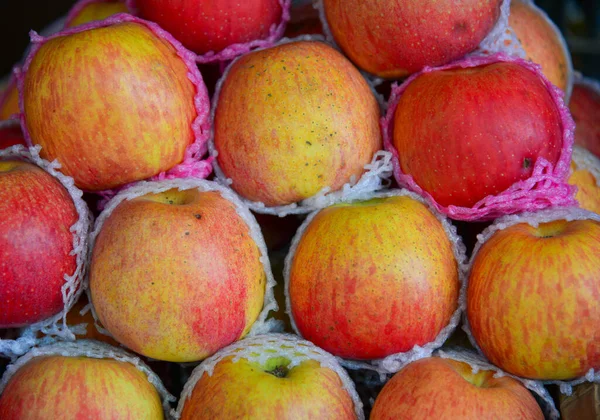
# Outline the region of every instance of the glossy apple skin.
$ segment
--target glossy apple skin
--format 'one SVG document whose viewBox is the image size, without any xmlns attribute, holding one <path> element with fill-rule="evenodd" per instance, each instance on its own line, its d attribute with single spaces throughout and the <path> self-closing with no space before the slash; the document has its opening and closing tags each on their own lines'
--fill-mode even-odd
<svg viewBox="0 0 600 420">
<path fill-rule="evenodd" d="M 92 191 L 105 190 L 150 177 L 171 168 L 183 160 L 186 148 L 195 138 L 191 126 L 197 115 L 194 103 L 195 87 L 188 77 L 189 70 L 172 45 L 156 35 L 146 26 L 135 22 L 124 22 L 51 39 L 41 46 L 30 63 L 23 84 L 25 124 L 33 143 L 42 146 L 41 156 L 50 161 L 58 159 L 65 174 L 73 177 L 78 187 Z"/>
<path fill-rule="evenodd" d="M 26 144 L 20 125 L 16 123 L 16 125 L 7 126 L 0 128 L 0 149 L 3 149 L 19 144 L 26 146 Z"/>
<path fill-rule="evenodd" d="M 101 20 L 118 13 L 128 13 L 129 11 L 124 1 L 118 1 L 96 0 L 98 1 L 88 3 L 78 11 L 75 15 L 71 16 L 66 25 L 66 27 L 72 27 L 91 22 Z"/>
<path fill-rule="evenodd" d="M 379 126 L 379 107 L 367 84 L 356 68 L 337 51 L 321 42 L 295 42 L 248 54 L 234 63 L 221 89 L 215 117 L 215 146 L 218 152 L 218 162 L 225 175 L 233 180 L 232 188 L 246 199 L 263 202 L 268 206 L 287 205 L 313 196 L 326 187 L 336 190 L 364 173 L 364 165 L 370 163 L 375 152 L 383 146 Z"/>
<path fill-rule="evenodd" d="M 236 212 L 234 205 L 215 192 L 200 193 L 196 190 L 176 191 L 172 190 L 161 194 L 145 196 L 121 203 L 106 221 L 95 243 L 90 270 L 90 285 L 92 301 L 102 324 L 120 342 L 136 352 L 155 359 L 176 362 L 186 362 L 202 360 L 247 334 L 262 308 L 266 281 L 258 247 L 250 235 L 249 228 Z"/>
<path fill-rule="evenodd" d="M 303 337 L 336 356 L 354 359 L 374 359 L 409 350 L 432 341 L 447 324 L 456 308 L 459 288 L 457 265 L 450 242 L 440 222 L 425 205 L 409 197 L 392 197 L 348 205 L 336 205 L 323 210 L 312 220 L 299 243 L 291 265 L 289 284 L 291 311 L 299 331 Z"/>
<path fill-rule="evenodd" d="M 531 177 L 536 160 L 541 157 L 556 165 L 561 153 L 563 144 L 561 116 L 553 99 L 540 77 L 525 67 L 513 62 L 499 62 L 465 69 L 455 69 L 425 73 L 412 80 L 402 95 L 394 115 L 393 144 L 398 152 L 402 172 L 411 175 L 419 186 L 443 206 L 471 207 L 484 198 L 502 192 L 516 182 Z"/>
<path fill-rule="evenodd" d="M 519 0 L 512 0 L 510 6 L 509 25 L 514 31 L 526 53 L 527 59 L 542 66 L 542 70 L 547 79 L 566 93 L 569 82 L 569 58 L 565 54 L 561 41 L 558 37 L 553 26 L 548 22 L 547 18 L 539 8 Z"/>
<path fill-rule="evenodd" d="M 573 88 L 573 91 L 569 105 L 571 113 L 576 125 L 575 132 L 575 143 L 587 149 L 600 159 L 600 122 L 598 117 L 600 114 L 600 93 L 585 85 L 576 83 Z"/>
<path fill-rule="evenodd" d="M 206 0 L 202 1 L 190 0 L 136 0 L 135 4 L 141 17 L 155 22 L 169 32 L 185 46 L 198 54 L 204 54 L 210 51 L 218 52 L 233 44 L 249 42 L 254 40 L 266 38 L 269 34 L 271 26 L 279 23 L 282 17 L 282 12 L 279 0 Z"/>
<path fill-rule="evenodd" d="M 572 161 L 571 166 L 572 172 L 568 180 L 568 184 L 577 186 L 578 190 L 575 197 L 581 208 L 600 214 L 600 180 L 597 180 L 591 172 L 577 167 L 576 163 Z M 598 166 L 598 170 L 600 171 L 600 166 Z"/>
<path fill-rule="evenodd" d="M 394 375 L 384 387 L 376 399 L 370 420 L 439 418 L 444 419 L 516 419 L 543 420 L 544 416 L 538 404 L 525 386 L 513 378 L 507 377 L 494 378 L 495 371 L 481 371 L 474 375 L 470 366 L 464 363 L 448 359 L 433 357 L 419 360 L 411 363 Z"/>
<path fill-rule="evenodd" d="M 12 328 L 24 326 L 43 320 L 60 312 L 64 306 L 61 288 L 65 283 L 64 276 L 73 274 L 76 268 L 76 257 L 70 254 L 73 249 L 73 235 L 69 229 L 77 222 L 79 217 L 72 199 L 64 187 L 53 177 L 37 166 L 19 161 L 0 161 L 0 328 Z"/>
<path fill-rule="evenodd" d="M 291 369 L 285 378 L 279 378 L 264 370 L 264 366 L 244 359 L 234 362 L 230 356 L 217 363 L 211 377 L 205 372 L 196 385 L 182 411 L 182 420 L 198 419 L 249 418 L 282 420 L 303 419 L 355 419 L 354 403 L 343 387 L 341 380 L 336 373 L 313 360 L 308 360 Z"/>
<path fill-rule="evenodd" d="M 324 0 L 325 15 L 335 40 L 349 58 L 360 68 L 381 77 L 388 78 L 400 78 L 416 72 L 427 66 L 439 66 L 460 58 L 473 51 L 491 30 L 495 24 L 500 14 L 500 0 L 464 0 L 459 7 L 452 0 L 410 0 L 406 1 L 388 0 Z"/>
<path fill-rule="evenodd" d="M 48 356 L 41 356 L 33 359 L 19 369 L 10 380 L 0 398 L 0 417 L 4 420 L 49 419 L 76 419 L 91 418 L 100 420 L 107 419 L 163 419 L 163 410 L 158 393 L 145 374 L 129 363 L 110 359 L 98 359 L 82 357 Z"/>
<path fill-rule="evenodd" d="M 564 380 L 582 376 L 591 368 L 600 369 L 600 258 L 600 223 L 592 220 L 566 222 L 560 221 L 540 225 L 538 230 L 527 224 L 518 224 L 497 232 L 481 248 L 472 266 L 467 293 L 467 314 L 473 335 L 484 353 L 493 364 L 508 372 L 522 377 L 544 380 Z"/>
</svg>

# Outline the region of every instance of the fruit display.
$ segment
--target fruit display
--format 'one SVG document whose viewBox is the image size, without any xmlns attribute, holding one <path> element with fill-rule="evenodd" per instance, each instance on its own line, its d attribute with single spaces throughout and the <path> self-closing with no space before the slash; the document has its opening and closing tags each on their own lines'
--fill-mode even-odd
<svg viewBox="0 0 600 420">
<path fill-rule="evenodd" d="M 31 42 L 0 92 L 0 419 L 359 419 L 486 418 L 557 419 L 573 412 L 593 412 L 593 398 L 577 397 L 600 383 L 600 84 L 573 71 L 569 50 L 560 31 L 532 0 L 399 0 L 73 0 L 71 11 L 48 30 L 30 33 Z"/>
</svg>

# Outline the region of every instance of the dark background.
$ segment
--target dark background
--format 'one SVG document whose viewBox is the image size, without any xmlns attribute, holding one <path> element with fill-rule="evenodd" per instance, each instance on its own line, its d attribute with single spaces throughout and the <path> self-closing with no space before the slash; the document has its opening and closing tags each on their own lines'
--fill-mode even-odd
<svg viewBox="0 0 600 420">
<path fill-rule="evenodd" d="M 581 70 L 587 75 L 600 79 L 600 0 L 537 0 L 536 4 L 545 10 L 567 37 L 567 41 L 570 47 L 575 68 Z M 76 1 L 72 0 L 0 0 L 0 38 L 2 42 L 2 53 L 0 61 L 0 80 L 9 73 L 13 65 L 20 60 L 29 41 L 28 31 L 32 29 L 39 31 L 65 15 Z"/>
</svg>

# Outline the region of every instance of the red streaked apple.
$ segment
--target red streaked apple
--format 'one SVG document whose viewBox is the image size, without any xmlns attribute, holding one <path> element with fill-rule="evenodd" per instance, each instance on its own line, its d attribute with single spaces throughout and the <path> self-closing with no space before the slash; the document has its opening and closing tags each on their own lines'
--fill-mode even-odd
<svg viewBox="0 0 600 420">
<path fill-rule="evenodd" d="M 120 203 L 105 221 L 100 230 L 93 249 L 90 270 L 90 286 L 92 302 L 103 326 L 121 343 L 136 352 L 155 359 L 176 362 L 187 362 L 201 360 L 246 335 L 261 311 L 265 295 L 266 275 L 258 246 L 250 234 L 249 227 L 236 210 L 236 206 L 216 191 L 201 192 L 197 189 L 174 189 L 159 193 L 143 195 Z"/>
<path fill-rule="evenodd" d="M 446 419 L 518 419 L 543 420 L 544 416 L 538 404 L 527 388 L 517 380 L 507 376 L 495 378 L 495 371 L 484 370 L 474 373 L 468 364 L 450 359 L 432 357 L 418 360 L 409 364 L 393 376 L 377 397 L 370 416 L 370 420 L 435 418 Z"/>
<path fill-rule="evenodd" d="M 6 120 L 10 119 L 13 115 L 20 113 L 19 106 L 19 97 L 16 80 L 12 77 L 5 89 L 0 95 L 0 121 Z"/>
<path fill-rule="evenodd" d="M 60 182 L 42 169 L 32 164 L 15 160 L 0 161 L 0 328 L 11 328 L 29 325 L 43 320 L 62 311 L 64 306 L 61 289 L 65 282 L 65 275 L 72 275 L 77 267 L 76 256 L 71 254 L 73 247 L 73 234 L 70 230 L 79 218 L 76 208 L 70 195 Z"/>
<path fill-rule="evenodd" d="M 573 150 L 573 158 L 571 164 L 571 174 L 568 180 L 569 184 L 577 186 L 578 190 L 575 197 L 581 208 L 600 214 L 600 160 L 585 149 L 575 146 Z"/>
<path fill-rule="evenodd" d="M 322 42 L 301 41 L 283 44 L 243 56 L 232 65 L 221 88 L 214 121 L 215 135 L 214 139 L 218 162 L 225 176 L 233 181 L 231 187 L 242 196 L 252 201 L 262 202 L 269 206 L 287 205 L 311 197 L 326 187 L 336 190 L 365 172 L 364 167 L 381 147 L 378 104 L 368 85 L 356 68 L 339 52 Z"/>
<path fill-rule="evenodd" d="M 146 374 L 130 363 L 107 358 L 90 358 L 82 356 L 74 357 L 59 355 L 43 355 L 31 359 L 13 374 L 0 396 L 0 418 L 7 420 L 30 419 L 63 419 L 90 418 L 102 420 L 115 419 L 163 419 L 164 415 L 160 397 L 157 391 L 149 381 Z"/>
<path fill-rule="evenodd" d="M 485 355 L 491 362 L 505 371 L 521 377 L 543 380 L 567 380 L 584 375 L 591 369 L 600 369 L 600 267 L 600 222 L 592 219 L 567 221 L 559 219 L 542 223 L 535 227 L 527 223 L 518 223 L 497 231 L 481 246 L 472 263 L 467 291 L 467 314 L 473 336 Z"/>
<path fill-rule="evenodd" d="M 493 28 L 500 14 L 501 0 L 465 0 L 458 5 L 452 0 L 410 0 L 401 2 L 394 0 L 324 0 L 323 5 L 327 22 L 335 40 L 350 59 L 360 68 L 381 77 L 388 78 L 400 78 L 420 70 L 426 66 L 439 66 L 458 59 L 477 48 L 480 43 Z"/>
<path fill-rule="evenodd" d="M 569 52 L 559 31 L 540 8 L 535 5 L 532 1 L 512 0 L 510 6 L 509 25 L 513 29 L 523 48 L 528 59 L 542 66 L 542 70 L 547 79 L 568 95 L 570 89 L 572 68 Z"/>
<path fill-rule="evenodd" d="M 271 26 L 279 23 L 282 18 L 282 8 L 279 0 L 246 0 L 242 1 L 220 0 L 197 1 L 193 0 L 135 0 L 135 4 L 141 17 L 155 22 L 175 36 L 184 46 L 199 54 L 204 54 L 211 51 L 218 52 L 233 44 L 244 43 L 265 38 L 269 35 Z"/>
<path fill-rule="evenodd" d="M 576 81 L 574 85 L 569 107 L 576 125 L 575 130 L 575 143 L 587 149 L 600 159 L 600 120 L 598 117 L 600 114 L 600 87 L 593 88 L 591 83 L 589 84 L 582 81 Z"/>
<path fill-rule="evenodd" d="M 74 178 L 77 186 L 85 190 L 96 191 L 114 188 L 159 174 L 182 162 L 187 147 L 195 141 L 195 133 L 192 124 L 198 115 L 194 97 L 208 99 L 196 66 L 183 60 L 167 38 L 157 35 L 154 26 L 127 15 L 121 14 L 98 23 L 96 27 L 82 30 L 75 28 L 64 34 L 59 34 L 36 44 L 24 68 L 24 75 L 19 87 L 23 96 L 24 128 L 34 144 L 42 145 L 41 156 L 50 161 L 57 159 L 61 164 L 63 173 Z M 189 75 L 196 76 L 196 86 Z"/>
<path fill-rule="evenodd" d="M 26 144 L 20 125 L 18 121 L 13 122 L 0 122 L 0 149 L 4 149 L 18 144 L 26 146 Z"/>
<path fill-rule="evenodd" d="M 417 185 L 432 196 L 437 203 L 443 206 L 471 207 L 487 196 L 499 194 L 517 182 L 531 177 L 536 161 L 542 157 L 553 165 L 557 164 L 563 150 L 563 119 L 555 101 L 541 77 L 529 68 L 517 62 L 499 61 L 466 68 L 457 67 L 421 73 L 405 85 L 393 117 L 393 145 L 399 153 L 399 163 L 403 173 L 412 176 Z"/>
<path fill-rule="evenodd" d="M 123 0 L 80 0 L 73 8 L 70 12 L 64 27 L 72 27 L 91 22 L 102 20 L 118 13 L 128 13 L 129 9 L 128 8 Z"/>
<path fill-rule="evenodd" d="M 292 315 L 298 331 L 303 337 L 336 356 L 354 359 L 376 359 L 411 350 L 415 345 L 423 345 L 433 341 L 449 322 L 458 305 L 459 275 L 452 244 L 442 224 L 426 205 L 408 196 L 395 196 L 332 206 L 317 213 L 307 226 L 289 263 L 288 289 L 290 306 L 287 311 Z"/>
<path fill-rule="evenodd" d="M 73 306 L 66 315 L 66 321 L 68 326 L 73 327 L 83 324 L 87 324 L 85 333 L 81 334 L 75 333 L 77 340 L 86 339 L 100 341 L 118 347 L 119 343 L 109 336 L 100 332 L 95 325 L 95 321 L 93 317 L 91 309 L 82 315 L 81 312 L 89 303 L 87 296 L 84 292 L 77 302 Z"/>
<path fill-rule="evenodd" d="M 348 420 L 357 418 L 355 403 L 347 387 L 353 384 L 335 359 L 310 343 L 278 334 L 257 336 L 252 341 L 244 340 L 218 353 L 209 361 L 211 367 L 205 367 L 203 362 L 193 373 L 188 386 L 193 386 L 181 396 L 179 406 L 182 420 L 201 419 L 245 418 L 268 419 L 323 419 Z"/>
</svg>

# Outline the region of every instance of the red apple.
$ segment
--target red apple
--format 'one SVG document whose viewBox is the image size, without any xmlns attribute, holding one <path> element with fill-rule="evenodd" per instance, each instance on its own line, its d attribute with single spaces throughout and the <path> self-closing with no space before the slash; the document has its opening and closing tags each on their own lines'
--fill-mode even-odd
<svg viewBox="0 0 600 420">
<path fill-rule="evenodd" d="M 377 398 L 370 416 L 370 420 L 435 418 L 446 419 L 532 419 L 543 420 L 544 416 L 538 404 L 527 388 L 517 380 L 507 376 L 496 378 L 494 371 L 484 370 L 474 373 L 468 364 L 454 360 L 431 357 L 412 362 L 393 376 L 391 380 L 386 384 Z"/>
<path fill-rule="evenodd" d="M 411 350 L 415 345 L 424 345 L 434 340 L 451 319 L 458 306 L 459 281 L 457 262 L 453 252 L 453 247 L 441 222 L 424 204 L 407 196 L 395 196 L 386 198 L 375 198 L 367 201 L 335 205 L 318 212 L 304 230 L 289 264 L 288 288 L 290 305 L 288 309 L 301 336 L 337 356 L 354 359 L 376 359 Z"/>
<path fill-rule="evenodd" d="M 70 195 L 60 182 L 42 169 L 32 164 L 14 160 L 0 161 L 0 328 L 11 328 L 29 325 L 61 312 L 64 306 L 61 288 L 65 283 L 65 275 L 72 275 L 76 268 L 76 256 L 71 254 L 73 247 L 73 233 L 69 230 L 80 218 Z"/>
<path fill-rule="evenodd" d="M 218 52 L 233 44 L 250 42 L 254 40 L 266 38 L 270 33 L 271 26 L 279 23 L 282 18 L 282 8 L 279 0 L 246 0 L 242 1 L 224 0 L 135 0 L 135 4 L 141 17 L 155 22 L 175 36 L 185 46 L 198 54 L 204 54 L 211 51 Z"/>
<path fill-rule="evenodd" d="M 545 380 L 565 380 L 582 376 L 591 369 L 600 369 L 600 257 L 600 215 L 593 221 L 591 213 L 584 213 L 588 219 L 567 221 L 560 214 L 556 220 L 541 213 L 538 228 L 526 223 L 517 223 L 495 232 L 481 247 L 473 259 L 467 291 L 467 314 L 473 336 L 483 352 L 492 363 L 509 373 L 527 378 Z"/>
<path fill-rule="evenodd" d="M 65 27 L 72 27 L 91 22 L 101 20 L 118 13 L 126 13 L 130 11 L 123 0 L 79 0 L 71 10 L 68 15 L 65 23 Z"/>
<path fill-rule="evenodd" d="M 90 26 L 75 28 L 40 42 L 34 38 L 35 45 L 24 68 L 24 74 L 19 86 L 23 99 L 23 128 L 34 144 L 42 145 L 41 156 L 50 161 L 57 159 L 62 165 L 61 171 L 75 179 L 77 187 L 91 191 L 106 190 L 153 176 L 170 169 L 183 161 L 187 147 L 193 143 L 198 135 L 196 124 L 202 105 L 208 107 L 208 97 L 195 63 L 181 58 L 186 52 L 176 48 L 167 35 L 154 25 L 124 14 L 120 14 Z"/>
<path fill-rule="evenodd" d="M 0 149 L 4 149 L 12 146 L 20 144 L 26 146 L 26 144 L 20 125 L 18 121 L 7 121 L 3 122 L 0 122 Z"/>
<path fill-rule="evenodd" d="M 523 0 L 512 0 L 510 6 L 509 25 L 513 29 L 523 48 L 528 59 L 542 66 L 542 70 L 547 79 L 569 96 L 572 87 L 572 66 L 569 52 L 565 42 L 559 30 L 542 10 L 531 1 Z"/>
<path fill-rule="evenodd" d="M 325 43 L 303 41 L 288 43 L 245 55 L 231 66 L 222 87 L 216 108 L 214 125 L 215 133 L 214 140 L 218 162 L 225 176 L 233 181 L 231 187 L 242 196 L 252 201 L 262 202 L 269 206 L 287 205 L 313 196 L 326 187 L 336 190 L 365 172 L 364 166 L 371 162 L 375 152 L 381 148 L 378 105 L 365 80 L 346 58 Z"/>
<path fill-rule="evenodd" d="M 574 83 L 573 91 L 569 105 L 571 113 L 576 125 L 575 132 L 575 143 L 589 150 L 595 155 L 600 158 L 600 120 L 598 117 L 600 114 L 600 86 L 596 82 L 584 80 L 579 80 Z"/>
<path fill-rule="evenodd" d="M 258 245 L 250 234 L 250 228 L 238 213 L 234 204 L 216 191 L 201 191 L 197 188 L 179 190 L 175 188 L 159 193 L 151 193 L 121 202 L 101 225 L 93 250 L 90 269 L 90 290 L 93 304 L 103 326 L 120 342 L 138 353 L 160 360 L 179 362 L 199 361 L 246 335 L 261 312 L 265 295 L 266 274 Z"/>
<path fill-rule="evenodd" d="M 180 400 L 178 409 L 182 420 L 235 418 L 278 419 L 315 419 L 348 420 L 357 418 L 357 408 L 355 402 L 358 398 L 347 375 L 334 358 L 308 342 L 288 335 L 272 334 L 241 341 L 218 353 L 195 370 Z"/>
<path fill-rule="evenodd" d="M 418 71 L 427 66 L 439 66 L 461 58 L 476 48 L 494 26 L 500 14 L 501 0 L 469 0 L 461 1 L 459 6 L 454 0 L 410 0 L 401 2 L 396 0 L 323 0 L 326 19 L 335 40 L 350 59 L 360 68 L 381 77 L 390 78 L 399 78 Z"/>
<path fill-rule="evenodd" d="M 33 419 L 128 419 L 132 420 L 141 419 L 156 420 L 164 418 L 160 395 L 149 380 L 148 375 L 129 361 L 115 360 L 109 352 L 122 356 L 119 350 L 110 346 L 102 347 L 107 354 L 105 358 L 87 357 L 83 351 L 68 356 L 75 344 L 68 347 L 54 346 L 33 350 L 42 354 L 33 356 L 27 355 L 17 362 L 18 368 L 8 379 L 4 389 L 0 389 L 0 417 L 4 420 Z M 56 354 L 43 354 L 51 348 L 56 348 Z M 88 349 L 93 350 L 86 341 L 82 341 Z"/>
<path fill-rule="evenodd" d="M 517 182 L 531 177 L 537 160 L 543 158 L 555 167 L 562 156 L 564 148 L 564 124 L 556 97 L 552 96 L 545 81 L 529 67 L 517 61 L 492 58 L 472 67 L 465 68 L 461 65 L 425 72 L 406 82 L 393 116 L 393 147 L 398 151 L 400 171 L 412 177 L 417 185 L 440 205 L 470 208 L 488 196 L 499 194 Z M 567 168 L 563 172 L 567 177 Z"/>
</svg>

